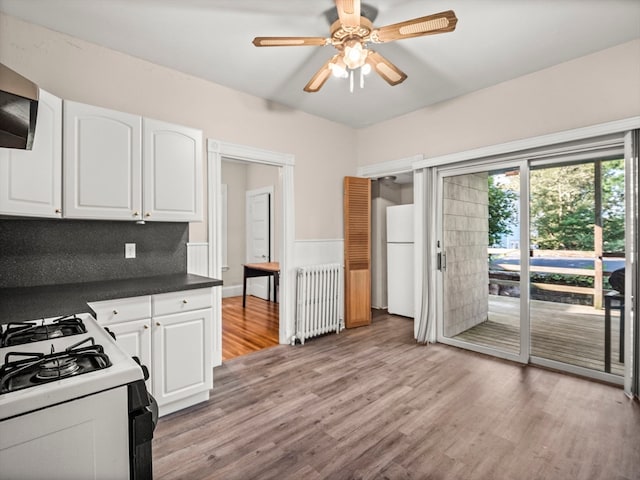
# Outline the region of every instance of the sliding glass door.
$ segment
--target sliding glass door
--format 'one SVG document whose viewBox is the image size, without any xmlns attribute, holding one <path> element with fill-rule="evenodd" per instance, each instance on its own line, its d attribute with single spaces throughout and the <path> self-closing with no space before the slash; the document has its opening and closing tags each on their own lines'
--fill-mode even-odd
<svg viewBox="0 0 640 480">
<path fill-rule="evenodd" d="M 507 166 L 501 165 L 445 170 L 439 175 L 439 183 L 441 207 L 438 250 L 441 295 L 441 309 L 439 341 L 518 361 L 527 361 L 528 347 L 525 308 L 528 295 L 526 278 L 522 278 L 521 270 L 522 258 L 523 208 L 520 165 Z"/>
<path fill-rule="evenodd" d="M 532 246 L 530 260 L 530 283 L 531 355 L 543 359 L 551 366 L 565 365 L 620 376 L 624 376 L 624 278 L 625 256 L 625 176 L 624 159 L 615 157 L 530 167 L 530 239 Z"/>
<path fill-rule="evenodd" d="M 627 355 L 625 324 L 624 268 L 626 263 L 625 230 L 625 164 L 621 147 L 529 157 L 522 155 L 516 160 L 437 168 L 436 199 L 438 273 L 437 340 L 441 342 L 525 363 L 533 363 L 617 383 L 623 383 Z"/>
</svg>

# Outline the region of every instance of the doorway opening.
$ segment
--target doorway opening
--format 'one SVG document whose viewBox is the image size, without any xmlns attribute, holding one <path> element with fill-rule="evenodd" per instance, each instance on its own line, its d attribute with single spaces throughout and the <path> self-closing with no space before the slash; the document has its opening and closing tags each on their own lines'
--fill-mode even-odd
<svg viewBox="0 0 640 480">
<path fill-rule="evenodd" d="M 278 261 L 278 304 L 272 305 L 266 301 L 249 295 L 248 300 L 255 298 L 271 308 L 269 315 L 275 329 L 275 319 L 277 319 L 277 343 L 284 344 L 289 343 L 295 328 L 295 277 L 294 260 L 295 228 L 293 182 L 295 161 L 293 155 L 207 139 L 208 159 L 208 238 L 207 251 L 209 276 L 223 279 L 223 266 L 228 267 L 230 250 L 238 244 L 246 245 L 246 240 L 243 235 L 241 242 L 229 241 L 226 235 L 227 223 L 238 217 L 228 212 L 227 204 L 230 194 L 228 184 L 225 188 L 222 180 L 223 160 L 250 165 L 252 175 L 258 178 L 268 169 L 275 198 L 274 202 L 272 227 L 273 235 L 272 247 L 274 256 Z M 222 365 L 223 337 L 222 318 L 222 289 L 214 289 L 213 295 L 214 313 L 214 327 L 213 331 L 215 348 L 212 367 Z M 232 288 L 229 296 L 239 297 L 241 311 L 246 313 L 248 306 L 242 307 L 242 289 L 237 279 L 224 281 Z M 241 198 L 246 199 L 246 188 L 239 189 Z M 243 265 L 242 276 L 246 277 L 246 270 Z M 245 258 L 241 257 L 241 264 L 246 264 Z M 245 213 L 241 210 L 241 216 L 245 218 Z"/>
<path fill-rule="evenodd" d="M 413 171 L 408 171 L 384 176 L 372 179 L 371 190 L 371 306 L 380 313 L 386 312 L 413 319 L 415 315 L 413 293 L 414 289 L 413 280 L 414 255 L 413 250 L 414 235 L 413 228 L 413 208 L 414 198 Z"/>
<path fill-rule="evenodd" d="M 223 157 L 221 167 L 223 223 L 222 230 L 222 278 L 224 286 L 222 290 L 222 361 L 279 344 L 279 310 L 277 301 L 277 286 L 272 277 L 245 278 L 244 265 L 278 261 L 280 238 L 278 225 L 281 219 L 276 206 L 281 204 L 280 167 L 253 163 Z"/>
</svg>

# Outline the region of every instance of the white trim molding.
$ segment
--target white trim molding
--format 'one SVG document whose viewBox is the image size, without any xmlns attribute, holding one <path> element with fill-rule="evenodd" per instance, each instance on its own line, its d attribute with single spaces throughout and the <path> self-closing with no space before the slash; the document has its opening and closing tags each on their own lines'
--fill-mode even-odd
<svg viewBox="0 0 640 480">
<path fill-rule="evenodd" d="M 280 180 L 282 188 L 280 246 L 280 297 L 279 340 L 281 344 L 287 344 L 295 331 L 295 286 L 294 241 L 295 224 L 294 209 L 294 179 L 293 172 L 295 160 L 293 155 L 270 151 L 248 146 L 234 144 L 212 139 L 207 139 L 208 181 L 208 197 L 209 276 L 221 278 L 222 271 L 221 190 L 221 166 L 223 158 L 267 165 L 281 167 Z M 221 337 L 221 289 L 215 289 L 214 306 L 214 327 Z M 214 365 L 222 364 L 220 358 L 217 364 L 214 358 Z"/>
<path fill-rule="evenodd" d="M 408 172 L 414 169 L 413 165 L 424 160 L 424 156 L 422 154 L 413 156 L 364 166 L 358 167 L 356 176 L 370 178 L 377 178 L 393 174 Z"/>
<path fill-rule="evenodd" d="M 445 165 L 470 160 L 477 160 L 483 158 L 523 151 L 543 147 L 615 134 L 621 134 L 627 131 L 640 128 L 640 116 L 620 120 L 539 136 L 509 142 L 430 158 L 425 158 L 414 163 L 412 169 L 417 169 Z"/>
</svg>

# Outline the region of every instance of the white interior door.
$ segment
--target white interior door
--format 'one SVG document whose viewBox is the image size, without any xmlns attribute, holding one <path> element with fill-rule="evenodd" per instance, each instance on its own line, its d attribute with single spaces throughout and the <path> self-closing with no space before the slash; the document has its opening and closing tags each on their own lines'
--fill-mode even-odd
<svg viewBox="0 0 640 480">
<path fill-rule="evenodd" d="M 269 262 L 272 260 L 271 251 L 271 229 L 272 208 L 271 203 L 273 187 L 267 187 L 262 189 L 247 191 L 246 196 L 246 209 L 247 263 L 258 263 Z M 270 290 L 268 287 L 269 277 L 259 278 L 248 279 L 247 284 L 247 293 L 263 299 L 269 299 L 269 294 Z"/>
</svg>

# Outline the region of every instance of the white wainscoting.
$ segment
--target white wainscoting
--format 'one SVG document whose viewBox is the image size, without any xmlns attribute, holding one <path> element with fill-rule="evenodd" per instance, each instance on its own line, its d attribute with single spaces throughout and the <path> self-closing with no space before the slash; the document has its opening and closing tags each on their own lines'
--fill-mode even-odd
<svg viewBox="0 0 640 480">
<path fill-rule="evenodd" d="M 204 276 L 209 276 L 208 269 L 208 243 L 187 243 L 187 273 Z"/>
<path fill-rule="evenodd" d="M 294 244 L 294 264 L 296 267 L 301 266 L 321 264 L 332 263 L 337 263 L 344 264 L 344 243 L 343 239 L 331 239 L 327 240 L 296 240 Z"/>
<path fill-rule="evenodd" d="M 344 319 L 344 239 L 330 239 L 326 240 L 296 240 L 294 244 L 294 267 L 334 263 L 338 263 L 342 265 L 340 281 L 341 285 L 340 311 L 339 314 L 341 319 Z"/>
</svg>

